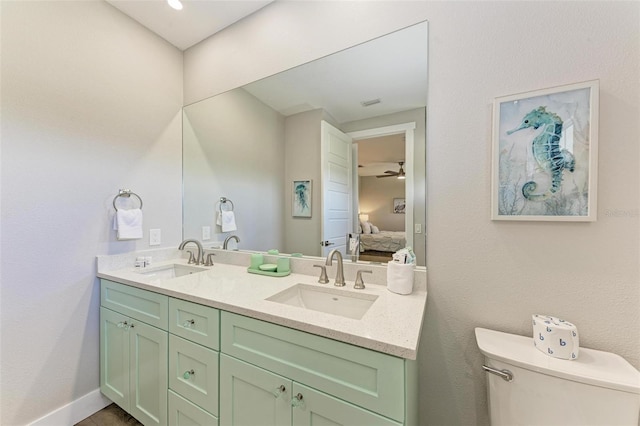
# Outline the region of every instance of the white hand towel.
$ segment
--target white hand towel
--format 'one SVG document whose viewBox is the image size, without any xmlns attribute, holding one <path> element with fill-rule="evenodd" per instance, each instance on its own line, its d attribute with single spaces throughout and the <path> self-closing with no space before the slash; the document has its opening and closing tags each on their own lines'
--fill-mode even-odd
<svg viewBox="0 0 640 426">
<path fill-rule="evenodd" d="M 141 209 L 135 209 L 125 210 L 121 209 L 116 212 L 114 220 L 114 230 L 117 230 L 117 240 L 124 240 L 141 239 L 143 236 L 143 230 L 142 226 L 143 218 Z"/>
<path fill-rule="evenodd" d="M 222 226 L 222 212 L 218 211 L 216 215 L 216 223 L 218 226 Z"/>
<path fill-rule="evenodd" d="M 221 215 L 221 219 L 222 223 L 221 228 L 222 228 L 222 232 L 228 232 L 237 230 L 235 219 L 235 216 L 233 211 L 223 211 Z"/>
</svg>

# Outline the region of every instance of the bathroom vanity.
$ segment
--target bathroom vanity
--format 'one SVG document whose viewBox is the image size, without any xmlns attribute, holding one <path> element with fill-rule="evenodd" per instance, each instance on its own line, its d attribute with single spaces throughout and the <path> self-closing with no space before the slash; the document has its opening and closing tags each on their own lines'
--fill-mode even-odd
<svg viewBox="0 0 640 426">
<path fill-rule="evenodd" d="M 298 273 L 278 278 L 247 274 L 246 267 L 219 263 L 209 268 L 192 268 L 182 259 L 173 259 L 143 270 L 130 267 L 113 270 L 98 269 L 101 280 L 101 356 L 100 387 L 104 394 L 144 424 L 173 425 L 309 425 L 322 420 L 331 424 L 356 425 L 417 425 L 417 371 L 415 359 L 426 299 L 426 288 L 417 288 L 412 295 L 402 296 L 391 293 L 382 285 L 370 284 L 363 290 L 352 290 L 353 280 L 346 272 L 348 286 L 338 290 L 331 284 L 316 284 L 317 277 Z M 289 297 L 277 297 L 303 291 L 296 298 L 312 297 L 322 305 L 310 308 L 292 305 Z M 330 303 L 345 304 L 336 312 Z"/>
</svg>

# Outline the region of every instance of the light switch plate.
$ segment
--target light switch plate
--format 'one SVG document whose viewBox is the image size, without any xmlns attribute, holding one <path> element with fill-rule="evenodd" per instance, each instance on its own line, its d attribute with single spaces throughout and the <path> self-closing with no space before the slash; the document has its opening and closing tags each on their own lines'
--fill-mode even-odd
<svg viewBox="0 0 640 426">
<path fill-rule="evenodd" d="M 202 240 L 209 240 L 211 237 L 211 227 L 209 226 L 203 226 L 202 229 Z"/>
<path fill-rule="evenodd" d="M 418 234 L 422 233 L 422 229 L 421 224 L 417 223 L 416 225 L 415 223 L 415 233 Z"/>
<path fill-rule="evenodd" d="M 161 230 L 159 229 L 150 229 L 149 234 L 149 244 L 150 246 L 159 245 L 161 244 Z"/>
</svg>

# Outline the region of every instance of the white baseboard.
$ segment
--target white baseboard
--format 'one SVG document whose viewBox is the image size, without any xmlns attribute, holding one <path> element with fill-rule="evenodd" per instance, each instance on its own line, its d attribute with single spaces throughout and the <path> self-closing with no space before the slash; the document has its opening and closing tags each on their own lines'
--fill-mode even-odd
<svg viewBox="0 0 640 426">
<path fill-rule="evenodd" d="M 71 426 L 90 416 L 113 402 L 103 395 L 98 388 L 64 406 L 59 408 L 31 423 L 30 426 Z"/>
</svg>

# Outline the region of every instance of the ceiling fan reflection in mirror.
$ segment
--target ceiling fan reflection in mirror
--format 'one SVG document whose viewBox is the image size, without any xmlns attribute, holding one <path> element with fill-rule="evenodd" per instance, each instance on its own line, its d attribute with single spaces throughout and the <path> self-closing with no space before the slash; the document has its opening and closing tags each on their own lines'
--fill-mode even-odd
<svg viewBox="0 0 640 426">
<path fill-rule="evenodd" d="M 386 174 L 382 175 L 378 175 L 375 177 L 379 178 L 392 177 L 396 177 L 399 179 L 405 179 L 405 172 L 403 168 L 404 162 L 405 161 L 403 161 L 398 162 L 398 163 L 400 167 L 398 171 L 394 171 L 388 170 L 384 172 Z"/>
</svg>

